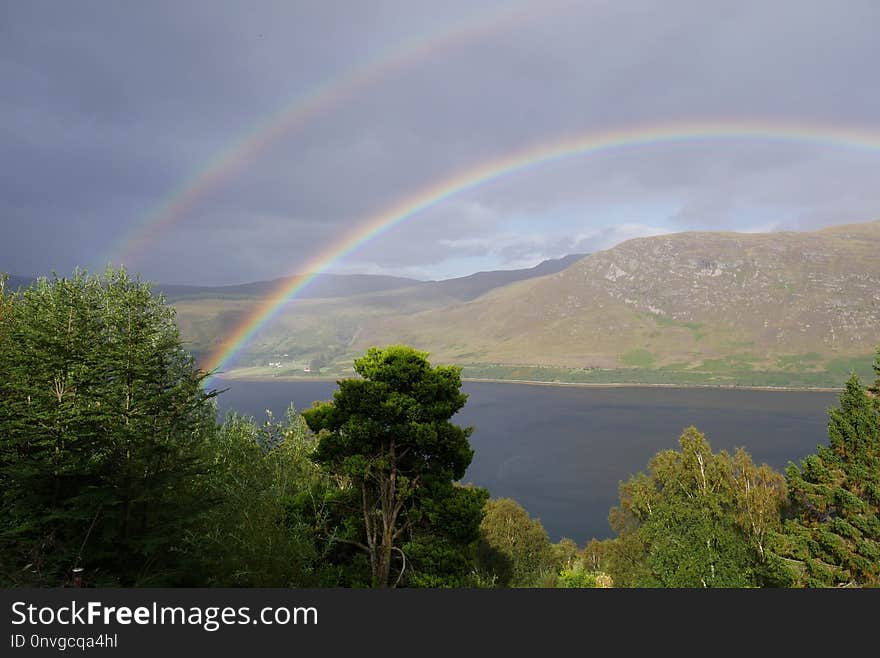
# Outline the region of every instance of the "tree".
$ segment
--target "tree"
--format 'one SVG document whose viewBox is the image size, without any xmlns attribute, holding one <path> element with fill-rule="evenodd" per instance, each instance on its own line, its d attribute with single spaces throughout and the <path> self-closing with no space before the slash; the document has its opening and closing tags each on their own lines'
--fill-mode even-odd
<svg viewBox="0 0 880 658">
<path fill-rule="evenodd" d="M 790 464 L 786 470 L 793 516 L 786 521 L 783 532 L 773 534 L 773 550 L 789 568 L 787 585 L 827 586 L 880 584 L 880 416 L 876 402 L 867 393 L 854 374 L 848 381 L 839 399 L 839 407 L 829 411 L 829 444 L 818 446 L 817 452 L 801 461 L 800 465 Z"/>
<path fill-rule="evenodd" d="M 583 550 L 583 560 L 586 566 L 592 571 L 604 571 L 607 566 L 607 556 L 609 552 L 609 548 L 614 540 L 599 540 L 592 538 L 587 544 Z"/>
<path fill-rule="evenodd" d="M 71 278 L 42 279 L 25 290 L 0 293 L 0 543 L 2 578 L 10 583 L 62 585 L 73 567 L 84 567 L 86 580 L 95 584 L 178 584 L 187 581 L 180 564 L 180 542 L 208 503 L 202 487 L 214 422 L 213 393 L 201 390 L 204 375 L 183 348 L 171 309 L 151 293 L 148 285 L 131 279 L 124 270 L 108 270 L 103 278 L 78 272 Z"/>
<path fill-rule="evenodd" d="M 487 490 L 469 485 L 456 487 L 444 486 L 440 489 L 426 488 L 418 498 L 421 520 L 411 525 L 410 538 L 403 548 L 409 564 L 406 581 L 408 586 L 429 587 L 473 587 L 482 584 L 475 577 L 480 524 L 489 495 Z"/>
<path fill-rule="evenodd" d="M 524 587 L 537 586 L 545 576 L 556 574 L 559 568 L 553 548 L 540 520 L 531 518 L 526 510 L 514 500 L 509 498 L 491 499 L 486 505 L 485 516 L 481 525 L 480 564 L 483 571 L 490 576 L 494 576 L 499 586 Z"/>
<path fill-rule="evenodd" d="M 769 535 L 781 528 L 782 522 L 781 514 L 787 492 L 785 477 L 766 464 L 756 466 L 750 456 L 743 448 L 738 448 L 730 460 L 730 485 L 732 490 L 734 517 L 739 527 L 757 554 L 759 565 L 768 566 L 767 544 Z"/>
<path fill-rule="evenodd" d="M 873 398 L 874 402 L 878 409 L 880 409 L 880 347 L 877 347 L 876 354 L 873 364 L 873 369 L 875 373 L 875 380 L 872 386 L 868 390 L 869 395 Z"/>
<path fill-rule="evenodd" d="M 559 588 L 591 588 L 606 587 L 607 585 L 600 585 L 600 577 L 604 574 L 599 574 L 588 571 L 585 564 L 581 561 L 577 561 L 571 565 L 562 569 L 559 575 L 556 586 Z"/>
<path fill-rule="evenodd" d="M 316 530 L 328 519 L 327 497 L 330 486 L 328 480 L 310 458 L 316 444 L 303 419 L 291 404 L 283 422 L 276 421 L 270 412 L 263 423 L 258 424 L 251 418 L 229 413 L 218 430 L 211 455 L 211 468 L 206 489 L 209 497 L 220 502 L 203 516 L 199 529 L 192 534 L 185 547 L 194 565 L 193 570 L 205 573 L 205 583 L 213 586 L 290 587 L 315 586 L 322 584 L 322 565 L 326 556 Z"/>
<path fill-rule="evenodd" d="M 405 547 L 409 542 L 417 551 L 433 544 L 433 549 L 421 552 L 427 563 L 443 557 L 437 553 L 438 541 L 446 546 L 460 545 L 476 537 L 479 525 L 482 490 L 466 491 L 453 485 L 462 478 L 474 454 L 467 440 L 473 429 L 456 426 L 449 420 L 465 405 L 468 396 L 461 392 L 460 368 L 453 366 L 430 366 L 426 354 L 405 346 L 391 346 L 384 349 L 371 348 L 353 364 L 361 378 L 340 380 L 332 401 L 319 403 L 302 414 L 319 439 L 313 458 L 350 491 L 347 503 L 351 536 L 337 536 L 337 540 L 360 549 L 368 557 L 372 585 L 380 588 L 400 584 L 411 560 Z"/>
<path fill-rule="evenodd" d="M 698 587 L 740 587 L 761 584 L 764 572 L 764 547 L 767 533 L 778 525 L 785 492 L 783 479 L 767 466 L 756 467 L 744 449 L 732 457 L 725 451 L 715 455 L 704 435 L 691 426 L 679 437 L 680 451 L 662 451 L 649 461 L 648 474 L 641 473 L 620 485 L 620 505 L 612 509 L 609 520 L 619 537 L 609 546 L 609 568 L 615 583 L 623 586 Z"/>
<path fill-rule="evenodd" d="M 575 566 L 577 563 L 582 562 L 579 549 L 575 541 L 568 537 L 564 537 L 557 543 L 551 545 L 551 549 L 554 563 L 561 569 L 569 569 Z"/>
</svg>

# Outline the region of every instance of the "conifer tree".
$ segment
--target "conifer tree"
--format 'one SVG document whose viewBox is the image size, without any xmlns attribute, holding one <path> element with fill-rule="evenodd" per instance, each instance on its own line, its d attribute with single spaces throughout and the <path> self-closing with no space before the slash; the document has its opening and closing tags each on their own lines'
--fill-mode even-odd
<svg viewBox="0 0 880 658">
<path fill-rule="evenodd" d="M 83 568 L 87 583 L 122 585 L 180 583 L 183 577 L 175 548 L 206 502 L 201 494 L 206 455 L 205 447 L 215 424 L 211 394 L 201 390 L 202 374 L 182 346 L 172 309 L 152 294 L 147 284 L 131 279 L 124 270 L 108 270 L 103 278 L 78 272 L 71 278 L 42 279 L 17 293 L 3 293 L 0 308 L 0 536 L 2 578 L 10 583 L 62 585 L 74 567 Z"/>
<path fill-rule="evenodd" d="M 773 535 L 773 551 L 788 568 L 788 577 L 782 584 L 811 586 L 880 585 L 880 414 L 875 400 L 870 397 L 856 375 L 852 375 L 840 396 L 838 407 L 829 411 L 828 444 L 819 446 L 816 453 L 802 460 L 800 465 L 790 464 L 786 471 L 794 516 L 785 522 L 784 532 Z"/>
<path fill-rule="evenodd" d="M 449 422 L 468 397 L 461 390 L 460 368 L 453 366 L 431 366 L 424 353 L 403 345 L 371 349 L 355 362 L 355 369 L 362 379 L 342 379 L 332 401 L 320 403 L 302 413 L 307 423 L 318 435 L 318 443 L 313 458 L 344 486 L 348 494 L 346 509 L 351 536 L 337 538 L 362 551 L 368 557 L 372 585 L 378 587 L 412 584 L 428 585 L 455 584 L 455 571 L 468 572 L 466 555 L 478 538 L 482 507 L 489 494 L 480 488 L 455 486 L 472 460 L 473 452 L 467 439 L 472 430 Z"/>
</svg>

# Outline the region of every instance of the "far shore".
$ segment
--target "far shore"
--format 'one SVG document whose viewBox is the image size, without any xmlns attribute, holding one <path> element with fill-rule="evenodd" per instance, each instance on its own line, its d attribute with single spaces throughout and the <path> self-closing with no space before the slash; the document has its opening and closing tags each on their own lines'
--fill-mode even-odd
<svg viewBox="0 0 880 658">
<path fill-rule="evenodd" d="M 743 390 L 787 392 L 840 392 L 844 388 L 819 387 L 771 386 L 725 384 L 691 384 L 610 382 L 606 383 L 547 381 L 488 378 L 474 378 L 462 377 L 462 382 L 483 383 L 514 384 L 537 386 L 597 388 L 654 388 Z M 281 382 L 335 382 L 340 379 L 351 377 L 351 375 L 325 376 L 277 375 L 246 375 L 238 376 L 230 373 L 229 375 L 218 375 L 214 378 L 224 381 Z"/>
</svg>

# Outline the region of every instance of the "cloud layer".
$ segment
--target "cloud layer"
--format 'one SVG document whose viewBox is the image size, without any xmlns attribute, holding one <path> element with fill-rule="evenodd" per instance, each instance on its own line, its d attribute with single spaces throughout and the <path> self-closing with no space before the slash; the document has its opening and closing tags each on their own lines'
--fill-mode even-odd
<svg viewBox="0 0 880 658">
<path fill-rule="evenodd" d="M 499 3 L 475 9 L 471 2 L 125 2 L 54 3 L 22 0 L 4 4 L 0 18 L 0 270 L 26 275 L 83 266 L 98 268 L 119 258 L 119 246 L 180 191 L 201 183 L 204 192 L 153 238 L 137 242 L 127 264 L 154 281 L 196 283 L 228 283 L 282 276 L 299 268 L 373 216 L 425 186 L 520 148 L 574 134 L 683 120 L 810 122 L 880 135 L 880 87 L 877 83 L 879 4 L 873 0 L 797 2 L 720 1 Z M 880 151 L 751 141 L 655 145 L 571 159 L 522 171 L 448 199 L 378 237 L 333 266 L 336 271 L 378 272 L 438 278 L 489 268 L 532 265 L 541 259 L 604 248 L 630 237 L 686 229 L 798 229 L 880 218 Z M 343 88 L 346 76 L 393 52 L 407 53 L 288 130 L 277 130 L 265 146 L 205 184 L 202 178 L 242 145 L 254 144 L 293 101 Z"/>
</svg>

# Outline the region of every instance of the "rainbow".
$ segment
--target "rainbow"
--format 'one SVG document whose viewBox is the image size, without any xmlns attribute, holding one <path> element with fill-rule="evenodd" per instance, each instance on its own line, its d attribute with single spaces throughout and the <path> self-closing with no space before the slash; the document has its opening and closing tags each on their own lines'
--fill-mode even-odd
<svg viewBox="0 0 880 658">
<path fill-rule="evenodd" d="M 807 124 L 760 122 L 688 122 L 658 126 L 625 128 L 608 132 L 581 134 L 535 145 L 471 167 L 425 187 L 359 223 L 355 229 L 340 240 L 330 245 L 304 265 L 300 271 L 308 273 L 287 279 L 220 342 L 203 366 L 207 370 L 213 372 L 227 365 L 262 328 L 272 321 L 286 303 L 300 292 L 320 273 L 346 257 L 362 245 L 426 210 L 454 196 L 516 172 L 561 159 L 635 147 L 719 140 L 766 140 L 880 151 L 880 131 L 874 132 Z"/>
<path fill-rule="evenodd" d="M 183 218 L 199 201 L 266 150 L 310 121 L 338 106 L 358 92 L 439 52 L 525 22 L 538 14 L 567 5 L 571 0 L 548 1 L 532 4 L 521 2 L 473 14 L 444 29 L 411 38 L 393 48 L 383 51 L 366 62 L 344 74 L 325 81 L 312 89 L 289 100 L 278 110 L 266 116 L 197 168 L 194 174 L 185 180 L 154 210 L 135 223 L 109 252 L 118 263 L 128 264 L 162 231 Z"/>
</svg>

